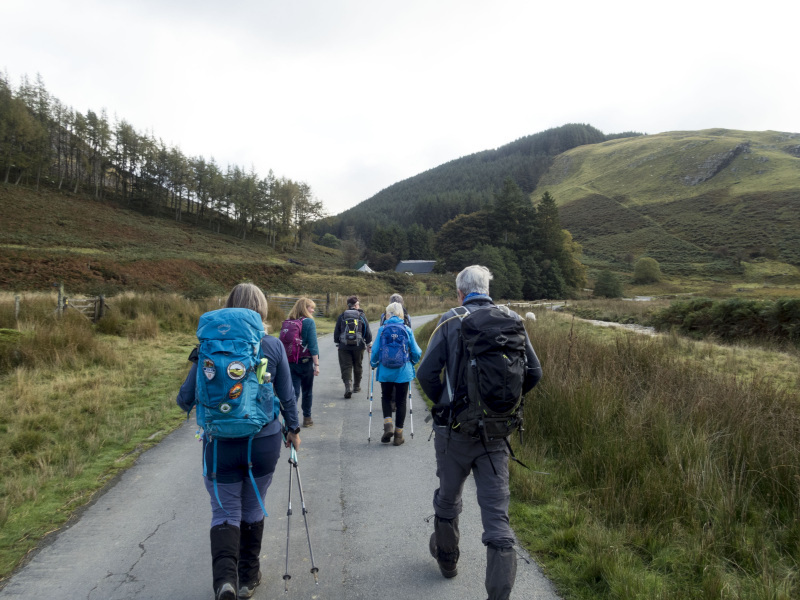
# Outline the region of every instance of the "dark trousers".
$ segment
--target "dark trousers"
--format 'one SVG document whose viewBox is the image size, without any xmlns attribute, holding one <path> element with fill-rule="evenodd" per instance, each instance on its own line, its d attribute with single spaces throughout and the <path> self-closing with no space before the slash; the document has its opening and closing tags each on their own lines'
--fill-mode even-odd
<svg viewBox="0 0 800 600">
<path fill-rule="evenodd" d="M 215 493 L 212 480 L 207 476 L 203 479 L 210 498 L 212 513 L 211 527 L 226 523 L 239 528 L 241 521 L 252 523 L 259 521 L 264 517 L 248 471 L 247 452 L 248 439 L 217 439 L 217 489 Z M 253 438 L 251 452 L 252 470 L 262 503 L 272 479 L 283 444 L 281 434 L 276 434 Z M 203 447 L 205 466 L 209 475 L 213 469 L 213 443 L 203 439 Z"/>
<path fill-rule="evenodd" d="M 394 400 L 396 405 L 395 428 L 403 428 L 407 409 L 406 404 L 406 400 L 408 396 L 409 382 L 400 383 L 392 382 L 381 382 L 381 400 L 384 419 L 392 416 L 391 402 Z"/>
<path fill-rule="evenodd" d="M 313 362 L 311 358 L 306 358 L 297 363 L 290 363 L 289 366 L 297 404 L 301 405 L 302 411 L 304 417 L 311 417 L 311 413 L 313 398 L 313 393 L 314 373 Z M 302 403 L 299 401 L 302 393 Z M 303 364 L 303 360 L 308 361 Z"/>
<path fill-rule="evenodd" d="M 516 541 L 509 523 L 508 511 L 510 496 L 509 485 L 508 452 L 504 440 L 488 442 L 485 446 L 479 441 L 437 428 L 434 440 L 439 487 L 434 493 L 433 505 L 436 516 L 442 519 L 452 520 L 458 517 L 462 510 L 462 494 L 465 481 L 471 473 L 474 478 L 483 527 L 482 543 L 500 548 L 511 546 Z"/>
<path fill-rule="evenodd" d="M 362 377 L 364 352 L 365 348 L 361 347 L 350 347 L 340 344 L 338 351 L 339 365 L 340 365 L 342 380 L 346 382 L 353 381 L 360 384 Z"/>
</svg>

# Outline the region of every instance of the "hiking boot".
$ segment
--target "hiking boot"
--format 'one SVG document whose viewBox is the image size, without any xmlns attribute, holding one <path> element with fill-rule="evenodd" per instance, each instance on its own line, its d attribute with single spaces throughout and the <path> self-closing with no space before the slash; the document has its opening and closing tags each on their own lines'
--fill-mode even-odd
<svg viewBox="0 0 800 600">
<path fill-rule="evenodd" d="M 304 417 L 303 420 L 303 427 L 307 428 L 309 427 L 313 427 L 314 423 L 311 417 Z"/>
<path fill-rule="evenodd" d="M 485 581 L 485 587 L 489 595 L 489 600 L 509 600 L 516 579 L 517 563 L 517 556 L 512 546 L 497 547 L 490 542 L 487 546 L 487 561 Z"/>
<path fill-rule="evenodd" d="M 344 382 L 345 386 L 344 398 L 348 398 L 347 399 L 351 398 L 352 394 L 351 383 L 350 381 L 346 381 Z"/>
<path fill-rule="evenodd" d="M 240 585 L 238 594 L 238 598 L 243 598 L 247 599 L 252 597 L 254 595 L 255 589 L 260 583 L 263 574 L 259 571 L 257 575 L 257 579 L 252 582 Z"/>
<path fill-rule="evenodd" d="M 251 598 L 261 580 L 260 561 L 259 559 L 263 535 L 264 519 L 255 523 L 241 522 L 240 529 L 239 562 L 238 560 L 239 598 Z"/>
<path fill-rule="evenodd" d="M 213 585 L 216 600 L 236 600 L 237 594 L 238 579 L 237 566 L 239 558 L 240 528 L 229 525 L 227 522 L 210 528 L 210 535 L 212 563 Z"/>
<path fill-rule="evenodd" d="M 226 582 L 216 591 L 215 600 L 237 600 L 237 595 L 236 591 L 234 587 L 231 583 Z"/>
<path fill-rule="evenodd" d="M 355 381 L 353 388 L 353 393 L 357 393 L 361 391 L 360 383 L 360 379 L 359 381 Z"/>
<path fill-rule="evenodd" d="M 393 430 L 393 426 L 391 422 L 389 423 L 384 423 L 384 432 L 381 438 L 381 443 L 388 443 L 391 441 L 395 434 Z"/>
<path fill-rule="evenodd" d="M 431 554 L 437 561 L 440 571 L 445 578 L 454 578 L 457 574 L 457 563 L 459 556 L 459 551 L 457 547 L 454 552 L 448 553 L 440 551 L 436 544 L 436 532 L 434 531 L 431 535 L 429 543 L 429 549 Z"/>
<path fill-rule="evenodd" d="M 394 434 L 393 446 L 397 446 L 404 444 L 403 430 L 402 428 L 396 428 Z"/>
</svg>

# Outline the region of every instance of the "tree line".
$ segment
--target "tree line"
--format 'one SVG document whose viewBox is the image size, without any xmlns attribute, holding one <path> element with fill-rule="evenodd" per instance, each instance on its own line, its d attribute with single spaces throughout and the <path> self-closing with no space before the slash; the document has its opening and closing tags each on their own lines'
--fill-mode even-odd
<svg viewBox="0 0 800 600">
<path fill-rule="evenodd" d="M 187 156 L 176 146 L 169 146 L 152 133 L 142 133 L 124 119 L 110 120 L 105 110 L 82 113 L 65 104 L 48 92 L 40 75 L 32 83 L 25 75 L 15 91 L 6 74 L 0 73 L 0 175 L 5 184 L 34 186 L 37 190 L 43 185 L 75 193 L 89 193 L 99 200 L 114 200 L 146 214 L 169 215 L 179 222 L 187 219 L 215 231 L 235 235 L 243 239 L 255 234 L 263 235 L 272 247 L 292 245 L 296 248 L 311 239 L 312 222 L 324 216 L 324 207 L 307 183 L 275 176 L 272 170 L 263 178 L 253 168 L 245 169 L 237 165 L 220 166 L 213 157 Z"/>
<path fill-rule="evenodd" d="M 436 233 L 416 223 L 405 228 L 395 223 L 379 224 L 373 231 L 368 245 L 358 238 L 354 228 L 350 227 L 343 241 L 331 233 L 325 233 L 320 240 L 320 244 L 342 249 L 344 263 L 350 267 L 360 258 L 365 258 L 372 269 L 379 271 L 393 270 L 400 259 L 436 259 L 437 272 L 458 271 L 471 264 L 483 264 L 493 272 L 492 293 L 496 298 L 535 299 L 568 297 L 586 284 L 586 269 L 579 259 L 582 249 L 567 230 L 562 229 L 555 198 L 547 191 L 535 205 L 510 176 L 487 206 L 469 213 L 460 214 L 443 224 Z"/>
</svg>

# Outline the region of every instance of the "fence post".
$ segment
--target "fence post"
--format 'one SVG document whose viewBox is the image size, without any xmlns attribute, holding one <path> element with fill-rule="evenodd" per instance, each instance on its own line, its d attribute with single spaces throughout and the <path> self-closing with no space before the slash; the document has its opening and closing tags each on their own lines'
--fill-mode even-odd
<svg viewBox="0 0 800 600">
<path fill-rule="evenodd" d="M 96 323 L 102 318 L 104 309 L 104 297 L 101 293 L 95 303 L 95 309 L 94 322 Z"/>
<path fill-rule="evenodd" d="M 65 299 L 64 294 L 64 286 L 63 282 L 60 282 L 58 288 L 58 296 L 57 313 L 59 317 L 62 316 L 64 309 L 64 303 Z"/>
<path fill-rule="evenodd" d="M 19 295 L 15 295 L 15 322 L 18 322 L 19 318 L 20 306 L 20 297 Z"/>
<path fill-rule="evenodd" d="M 330 292 L 326 292 L 326 307 L 325 312 L 326 316 L 330 317 Z"/>
</svg>

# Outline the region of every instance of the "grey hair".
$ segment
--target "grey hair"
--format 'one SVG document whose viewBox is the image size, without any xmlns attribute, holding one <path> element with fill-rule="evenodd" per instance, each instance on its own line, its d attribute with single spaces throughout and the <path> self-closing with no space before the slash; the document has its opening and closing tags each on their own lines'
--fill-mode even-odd
<svg viewBox="0 0 800 600">
<path fill-rule="evenodd" d="M 403 304 L 404 302 L 403 298 L 400 294 L 396 293 L 390 296 L 389 302 L 392 303 L 398 303 Z"/>
<path fill-rule="evenodd" d="M 268 314 L 268 304 L 265 296 L 259 287 L 251 283 L 240 283 L 233 288 L 228 297 L 225 306 L 227 308 L 245 308 L 253 310 L 261 316 L 263 322 L 266 323 Z"/>
<path fill-rule="evenodd" d="M 398 302 L 391 302 L 386 308 L 385 314 L 387 319 L 396 316 L 402 319 L 404 318 L 404 310 L 402 305 Z"/>
<path fill-rule="evenodd" d="M 463 269 L 456 277 L 456 288 L 466 296 L 471 293 L 489 294 L 489 282 L 494 278 L 488 268 L 480 265 L 472 265 Z"/>
</svg>

